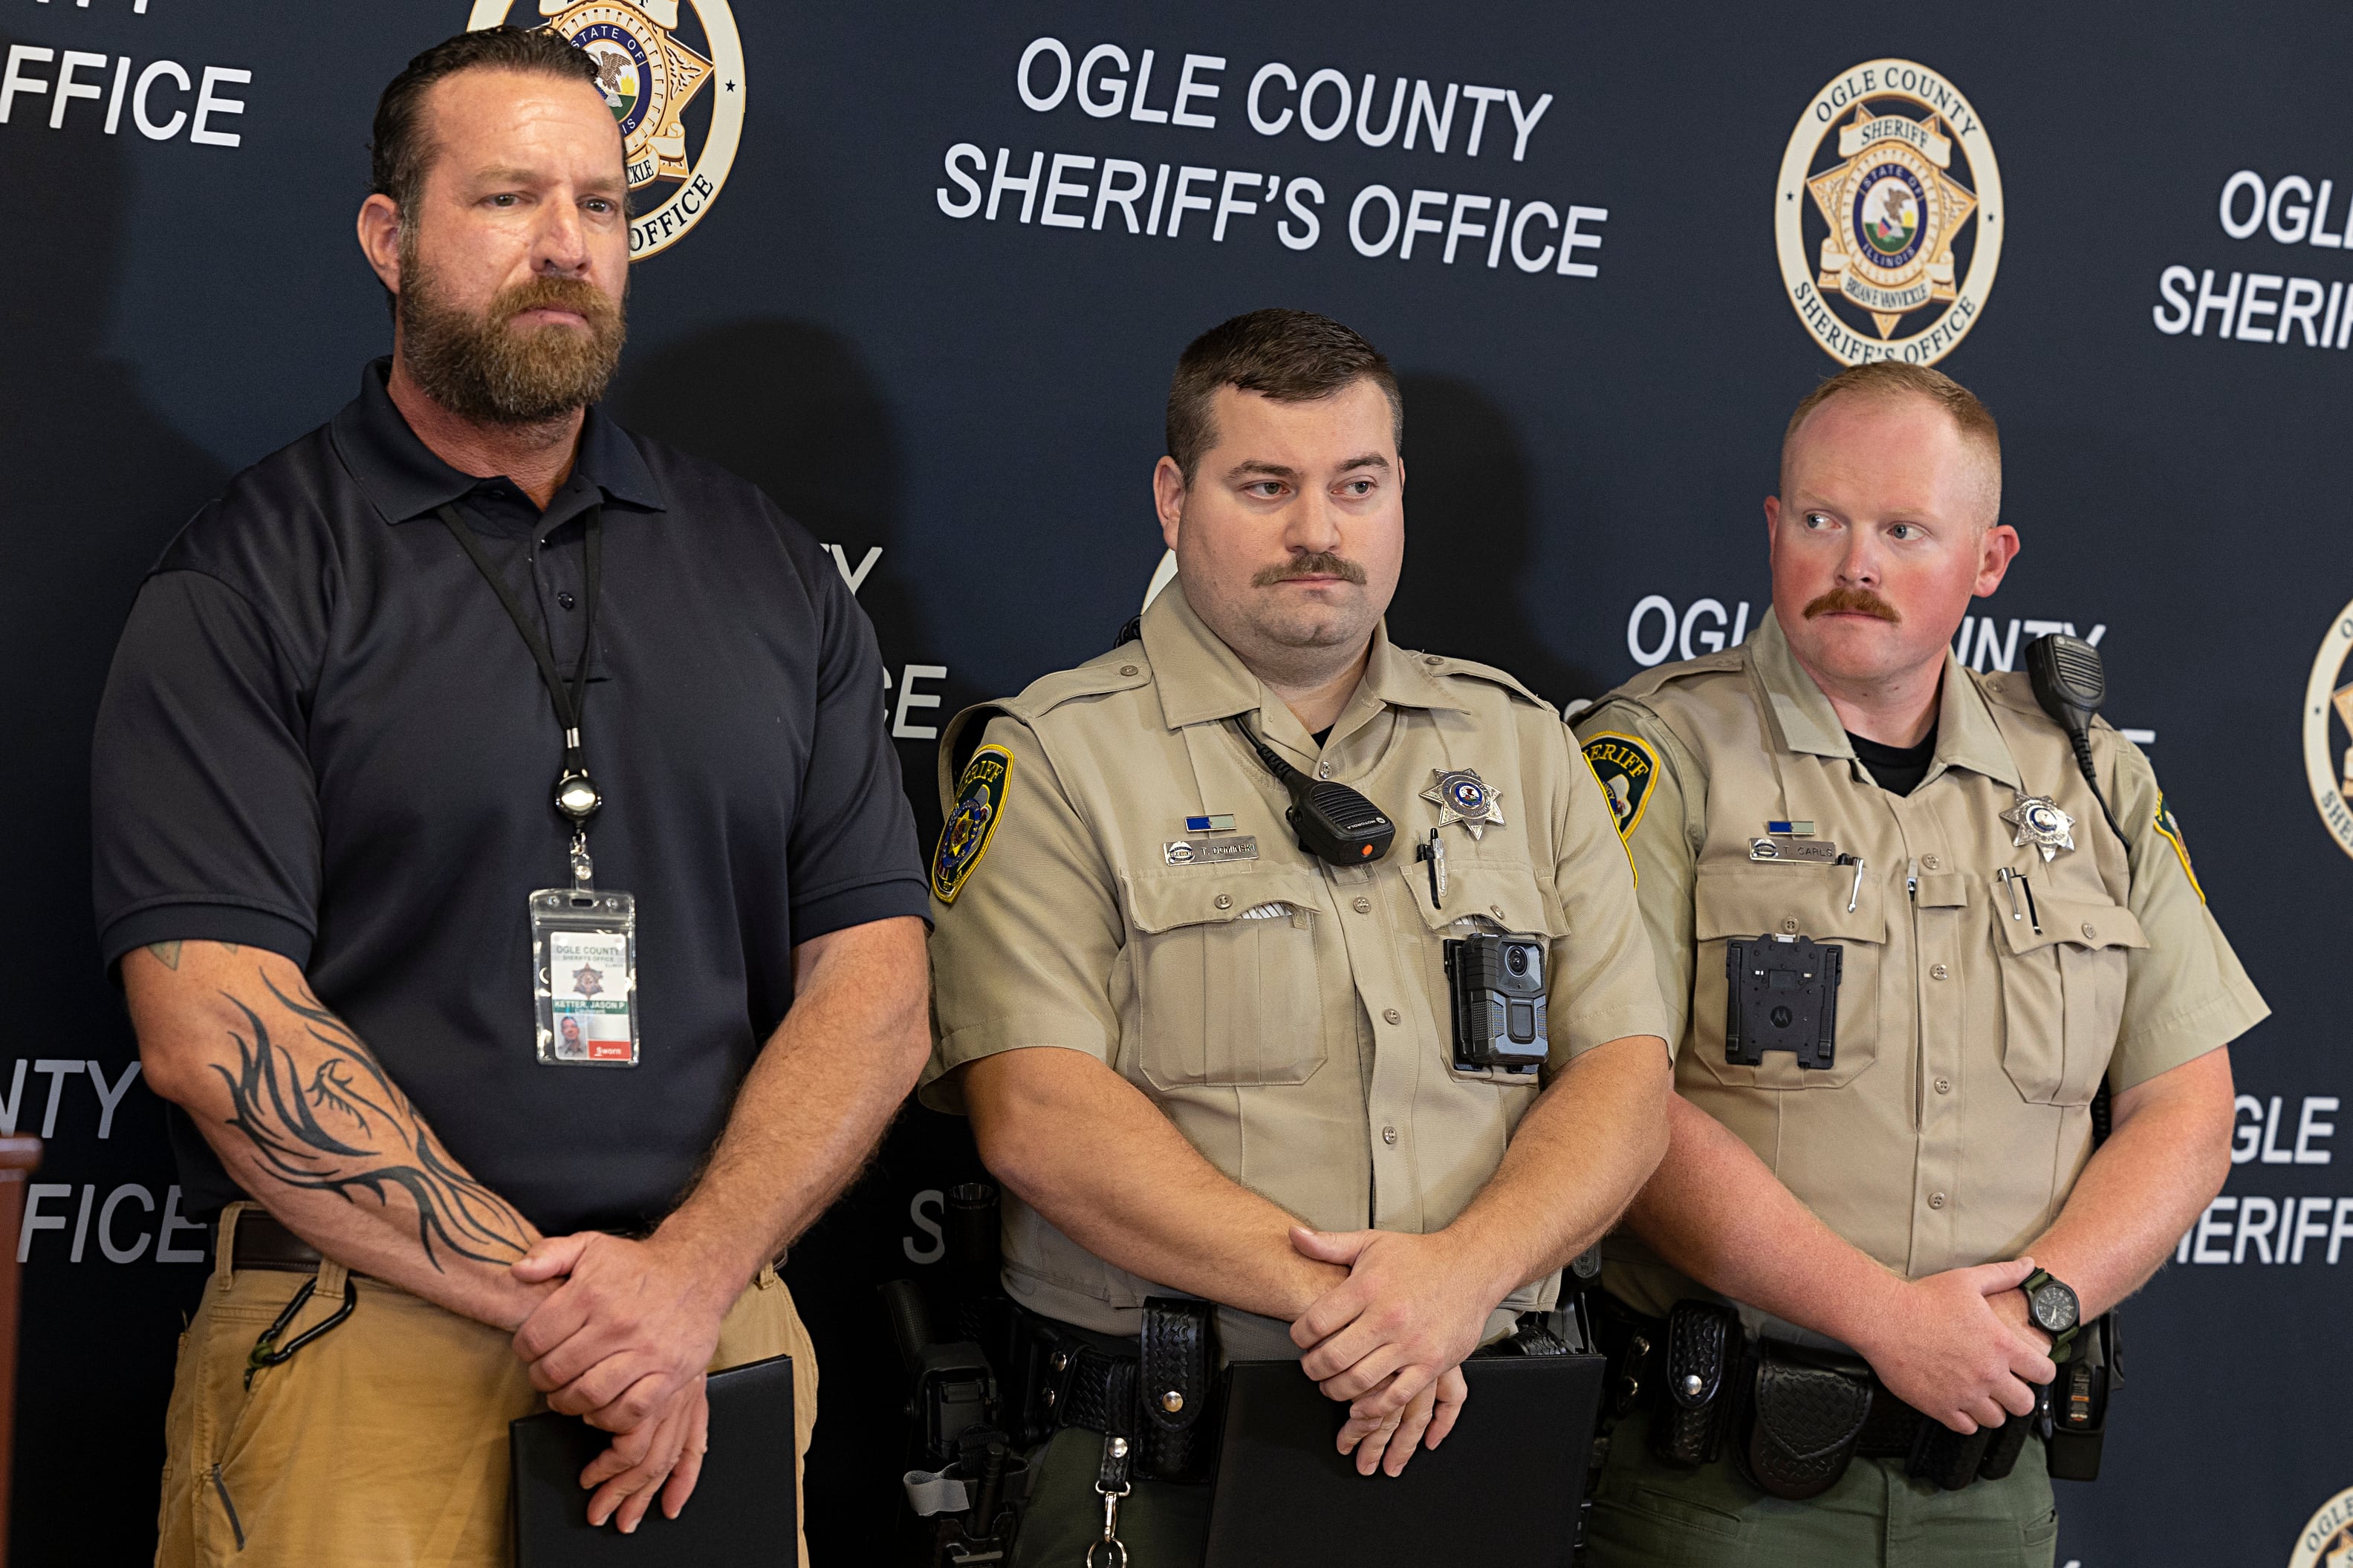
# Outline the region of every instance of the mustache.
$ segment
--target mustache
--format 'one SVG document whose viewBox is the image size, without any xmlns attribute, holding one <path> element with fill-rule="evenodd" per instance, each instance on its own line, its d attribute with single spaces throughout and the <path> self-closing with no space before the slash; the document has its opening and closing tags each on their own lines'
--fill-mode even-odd
<svg viewBox="0 0 2353 1568">
<path fill-rule="evenodd" d="M 1903 618 L 1899 611 L 1867 587 L 1839 587 L 1819 595 L 1803 608 L 1804 618 L 1811 619 L 1828 614 L 1858 613 L 1874 616 L 1894 625 L 1900 625 Z"/>
<path fill-rule="evenodd" d="M 621 307 L 610 297 L 584 279 L 552 276 L 538 276 L 500 292 L 491 301 L 487 313 L 491 321 L 503 326 L 526 310 L 540 309 L 563 309 L 581 315 L 594 332 L 609 331 L 617 326 Z"/>
<path fill-rule="evenodd" d="M 1356 585 L 1364 585 L 1368 578 L 1361 565 L 1331 552 L 1317 552 L 1303 556 L 1277 566 L 1265 567 L 1252 576 L 1252 585 L 1261 587 L 1312 576 L 1333 576 Z"/>
</svg>

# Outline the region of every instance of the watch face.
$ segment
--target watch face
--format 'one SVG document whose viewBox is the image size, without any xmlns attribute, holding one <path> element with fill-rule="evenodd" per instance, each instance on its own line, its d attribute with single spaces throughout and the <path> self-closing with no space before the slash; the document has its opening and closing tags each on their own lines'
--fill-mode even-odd
<svg viewBox="0 0 2353 1568">
<path fill-rule="evenodd" d="M 2038 1327 L 2053 1335 L 2076 1327 L 2080 1309 L 2076 1296 L 2071 1288 L 2055 1279 L 2048 1279 L 2030 1296 L 2030 1313 Z"/>
</svg>

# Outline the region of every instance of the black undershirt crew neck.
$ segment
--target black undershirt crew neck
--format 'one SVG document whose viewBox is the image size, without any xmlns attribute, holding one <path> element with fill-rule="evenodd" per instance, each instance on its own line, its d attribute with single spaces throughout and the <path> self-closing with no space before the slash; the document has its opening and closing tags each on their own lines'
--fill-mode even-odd
<svg viewBox="0 0 2353 1568">
<path fill-rule="evenodd" d="M 1849 732 L 1847 736 L 1857 756 L 1879 785 L 1895 795 L 1908 796 L 1925 778 L 1932 763 L 1937 739 L 1937 731 L 1934 727 L 1920 743 L 1911 747 L 1900 748 L 1888 746 Z"/>
<path fill-rule="evenodd" d="M 1328 725 L 1324 729 L 1314 733 L 1313 738 L 1319 750 L 1328 742 L 1328 738 L 1335 725 Z"/>
</svg>

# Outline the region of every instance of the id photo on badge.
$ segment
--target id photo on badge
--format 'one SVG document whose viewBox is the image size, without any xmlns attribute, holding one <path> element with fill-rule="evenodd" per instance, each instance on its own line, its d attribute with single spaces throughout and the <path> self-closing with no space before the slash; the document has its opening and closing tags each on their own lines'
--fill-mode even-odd
<svg viewBox="0 0 2353 1568">
<path fill-rule="evenodd" d="M 590 910 L 574 910 L 571 899 L 553 890 L 533 896 L 532 910 L 536 968 L 538 1058 L 543 1064 L 569 1066 L 635 1066 L 638 1059 L 638 1038 L 635 1014 L 634 907 L 628 895 L 598 890 L 589 900 Z"/>
</svg>

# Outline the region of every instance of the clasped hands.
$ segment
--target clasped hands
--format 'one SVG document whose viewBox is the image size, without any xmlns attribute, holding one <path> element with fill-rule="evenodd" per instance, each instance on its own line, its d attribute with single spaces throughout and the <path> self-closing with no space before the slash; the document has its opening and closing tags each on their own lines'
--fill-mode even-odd
<svg viewBox="0 0 2353 1568">
<path fill-rule="evenodd" d="M 1338 1451 L 1354 1454 L 1358 1473 L 1399 1475 L 1419 1445 L 1435 1448 L 1454 1426 L 1468 1394 L 1459 1364 L 1479 1346 L 1492 1309 L 1511 1286 L 1495 1289 L 1459 1239 L 1444 1231 L 1425 1235 L 1373 1230 L 1332 1234 L 1293 1226 L 1289 1235 L 1294 1249 L 1307 1258 L 1349 1269 L 1348 1277 L 1312 1302 L 1291 1328 L 1305 1372 L 1329 1398 L 1349 1403 L 1349 1415 L 1337 1439 Z"/>
<path fill-rule="evenodd" d="M 696 1484 L 707 1447 L 709 1412 L 704 1382 L 723 1318 L 744 1283 L 712 1279 L 710 1266 L 657 1235 L 643 1241 L 588 1231 L 543 1240 L 511 1267 L 515 1280 L 527 1285 L 555 1284 L 514 1333 L 513 1345 L 551 1409 L 575 1415 L 615 1436 L 610 1446 L 581 1473 L 581 1486 L 594 1489 L 586 1509 L 592 1525 L 616 1518 L 623 1533 L 632 1532 L 658 1500 L 666 1517 L 676 1518 Z"/>
<path fill-rule="evenodd" d="M 1964 1435 L 2032 1414 L 2037 1398 L 2031 1385 L 2050 1384 L 2057 1377 L 2049 1336 L 2031 1323 L 2020 1286 L 2036 1268 L 2031 1258 L 1941 1271 L 1915 1280 L 1887 1279 L 1884 1295 L 1862 1321 L 1865 1331 L 1851 1339 L 1892 1393 L 1947 1426 Z"/>
</svg>

